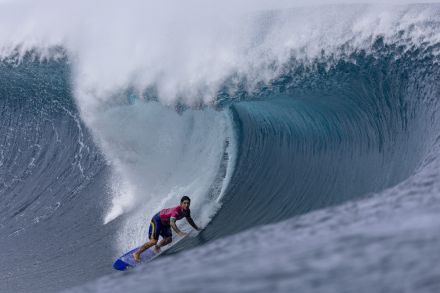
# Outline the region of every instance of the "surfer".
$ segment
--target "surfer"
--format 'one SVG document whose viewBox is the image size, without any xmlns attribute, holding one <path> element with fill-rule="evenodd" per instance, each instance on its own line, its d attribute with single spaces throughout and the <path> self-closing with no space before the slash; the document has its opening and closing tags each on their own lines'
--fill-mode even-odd
<svg viewBox="0 0 440 293">
<path fill-rule="evenodd" d="M 183 232 L 177 227 L 176 222 L 184 217 L 193 228 L 199 231 L 202 231 L 194 222 L 190 214 L 190 198 L 187 196 L 183 196 L 180 201 L 180 205 L 173 208 L 162 209 L 160 212 L 153 216 L 150 223 L 149 232 L 149 241 L 143 245 L 133 254 L 133 258 L 139 263 L 141 259 L 141 253 L 153 246 L 156 253 L 160 252 L 160 248 L 172 242 L 172 235 L 171 228 L 175 231 L 177 235 L 183 237 L 187 235 L 187 233 Z M 158 243 L 159 234 L 163 239 Z"/>
</svg>

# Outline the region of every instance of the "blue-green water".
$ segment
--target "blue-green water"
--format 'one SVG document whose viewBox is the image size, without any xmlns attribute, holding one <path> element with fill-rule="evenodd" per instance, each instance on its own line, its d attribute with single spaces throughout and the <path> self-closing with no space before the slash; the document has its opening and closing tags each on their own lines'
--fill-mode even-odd
<svg viewBox="0 0 440 293">
<path fill-rule="evenodd" d="M 323 53 L 319 58 L 304 60 L 293 53 L 271 79 L 257 84 L 250 90 L 247 78 L 227 78 L 217 90 L 213 103 L 185 105 L 185 98 L 172 105 L 163 105 L 158 88 L 146 87 L 140 95 L 129 88 L 112 94 L 118 97 L 102 109 L 103 115 L 90 118 L 75 89 L 75 58 L 59 48 L 63 58 L 36 61 L 29 53 L 20 62 L 10 56 L 0 63 L 0 255 L 5 265 L 0 268 L 0 292 L 53 292 L 76 287 L 68 292 L 144 292 L 147 287 L 153 291 L 216 292 L 434 292 L 440 289 L 439 241 L 439 125 L 438 108 L 439 88 L 438 42 L 407 40 L 408 31 L 399 31 L 392 41 L 380 36 L 372 36 L 371 45 L 349 48 L 341 43 L 336 54 Z M 124 248 L 145 240 L 151 211 L 143 206 L 163 207 L 183 192 L 193 197 L 193 217 L 206 229 L 181 241 L 152 263 L 127 274 L 113 272 L 111 264 Z M 419 28 L 422 37 L 431 37 L 439 23 L 438 13 L 432 13 Z M 439 12 L 437 5 L 422 8 Z M 139 201 L 136 195 L 148 194 Z"/>
</svg>

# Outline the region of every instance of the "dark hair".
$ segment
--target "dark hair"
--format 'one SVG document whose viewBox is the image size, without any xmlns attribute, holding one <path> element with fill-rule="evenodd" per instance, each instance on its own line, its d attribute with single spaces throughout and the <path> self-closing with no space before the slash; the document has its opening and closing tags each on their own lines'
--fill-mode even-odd
<svg viewBox="0 0 440 293">
<path fill-rule="evenodd" d="M 189 200 L 187 201 L 191 202 L 191 199 L 187 196 L 183 196 L 180 201 L 180 203 L 182 203 L 186 200 Z"/>
</svg>

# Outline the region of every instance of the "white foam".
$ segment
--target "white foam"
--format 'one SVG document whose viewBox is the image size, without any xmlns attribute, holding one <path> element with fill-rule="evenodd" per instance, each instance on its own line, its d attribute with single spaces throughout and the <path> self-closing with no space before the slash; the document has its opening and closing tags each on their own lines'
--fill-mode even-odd
<svg viewBox="0 0 440 293">
<path fill-rule="evenodd" d="M 154 1 L 64 1 L 44 0 L 37 3 L 33 1 L 21 1 L 0 3 L 0 57 L 8 56 L 17 49 L 22 54 L 31 48 L 36 48 L 44 55 L 53 54 L 52 46 L 61 46 L 67 50 L 74 68 L 74 83 L 79 104 L 84 114 L 92 113 L 107 103 L 115 91 L 131 86 L 141 90 L 153 85 L 157 88 L 159 99 L 165 104 L 173 104 L 179 99 L 189 104 L 210 103 L 215 99 L 215 94 L 225 79 L 236 73 L 246 78 L 250 86 L 259 81 L 266 81 L 279 74 L 280 67 L 293 54 L 299 57 L 313 58 L 320 55 L 323 49 L 329 54 L 337 52 L 340 45 L 349 43 L 356 47 L 368 47 L 374 37 L 382 35 L 391 40 L 399 30 L 407 30 L 409 38 L 416 42 L 440 40 L 434 25 L 431 29 L 425 25 L 436 18 L 436 12 L 428 7 L 408 8 L 381 4 L 357 6 L 318 6 L 330 3 L 357 3 L 362 1 L 297 1 L 294 5 L 285 0 L 275 4 L 265 1 L 223 1 L 219 3 L 207 3 L 203 1 L 169 1 L 165 3 Z M 264 16 L 259 14 L 263 9 L 294 7 Z"/>
</svg>

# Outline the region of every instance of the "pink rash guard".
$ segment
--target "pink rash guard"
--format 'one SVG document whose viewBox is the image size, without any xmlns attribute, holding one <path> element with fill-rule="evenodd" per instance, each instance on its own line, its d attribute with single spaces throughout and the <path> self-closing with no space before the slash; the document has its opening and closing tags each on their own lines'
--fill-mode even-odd
<svg viewBox="0 0 440 293">
<path fill-rule="evenodd" d="M 166 225 L 170 225 L 170 221 L 173 217 L 176 221 L 181 219 L 184 217 L 190 217 L 190 210 L 183 210 L 180 205 L 175 207 L 161 210 L 159 214 L 162 224 Z"/>
</svg>

